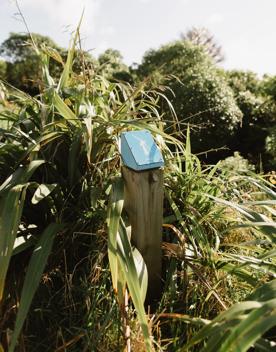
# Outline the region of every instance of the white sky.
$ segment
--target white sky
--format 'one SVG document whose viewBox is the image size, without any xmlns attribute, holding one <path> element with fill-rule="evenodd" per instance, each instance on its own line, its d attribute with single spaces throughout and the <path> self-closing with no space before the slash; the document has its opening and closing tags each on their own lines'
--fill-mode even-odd
<svg viewBox="0 0 276 352">
<path fill-rule="evenodd" d="M 226 59 L 222 66 L 226 68 L 235 68 L 255 71 L 261 74 L 265 73 L 276 74 L 276 0 L 127 0 L 17 0 L 31 31 L 50 36 L 59 45 L 67 47 L 70 39 L 70 32 L 76 27 L 84 6 L 85 12 L 82 28 L 82 36 L 84 40 L 84 49 L 91 50 L 96 55 L 110 47 L 121 51 L 126 63 L 140 62 L 145 51 L 151 48 L 156 48 L 172 40 L 178 39 L 180 34 L 194 26 L 200 27 L 204 26 L 209 29 L 223 49 Z M 17 11 L 14 0 L 0 0 L 0 43 L 7 39 L 10 32 L 25 32 L 25 26 L 13 16 Z"/>
</svg>

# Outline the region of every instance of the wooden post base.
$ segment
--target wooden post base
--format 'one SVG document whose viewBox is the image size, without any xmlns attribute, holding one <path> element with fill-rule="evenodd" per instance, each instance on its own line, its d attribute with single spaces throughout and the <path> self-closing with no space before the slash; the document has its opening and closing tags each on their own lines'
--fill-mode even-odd
<svg viewBox="0 0 276 352">
<path fill-rule="evenodd" d="M 146 302 L 149 304 L 160 297 L 161 291 L 161 272 L 162 254 L 161 250 L 162 236 L 163 210 L 163 169 L 155 169 L 137 172 L 126 167 L 122 167 L 122 172 L 125 184 L 125 209 L 129 217 L 130 224 L 132 229 L 131 240 L 142 255 L 146 264 L 148 272 L 148 289 Z"/>
</svg>

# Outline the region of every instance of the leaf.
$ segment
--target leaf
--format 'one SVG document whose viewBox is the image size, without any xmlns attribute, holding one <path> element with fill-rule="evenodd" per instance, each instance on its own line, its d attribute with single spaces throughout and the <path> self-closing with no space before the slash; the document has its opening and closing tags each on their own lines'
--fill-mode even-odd
<svg viewBox="0 0 276 352">
<path fill-rule="evenodd" d="M 46 197 L 56 188 L 57 184 L 40 184 L 36 190 L 31 200 L 32 204 L 36 204 L 40 202 L 40 201 Z"/>
<path fill-rule="evenodd" d="M 108 251 L 109 263 L 111 271 L 112 281 L 115 292 L 117 292 L 118 276 L 118 269 L 117 246 L 117 235 L 119 227 L 119 223 L 123 207 L 124 201 L 124 184 L 122 179 L 117 179 L 113 184 L 109 207 L 108 210 L 107 225 L 108 223 Z"/>
<path fill-rule="evenodd" d="M 77 117 L 74 113 L 66 104 L 56 92 L 54 90 L 52 100 L 53 98 L 53 104 L 63 118 L 71 124 L 75 126 L 80 126 L 80 122 Z"/>
<path fill-rule="evenodd" d="M 83 119 L 86 128 L 83 133 L 84 141 L 85 141 L 87 158 L 89 165 L 91 162 L 92 142 L 92 132 L 93 128 L 92 123 L 92 117 L 90 116 L 88 116 Z"/>
<path fill-rule="evenodd" d="M 19 185 L 9 190 L 5 197 L 1 198 L 0 209 L 0 304 L 3 297 L 3 293 L 4 289 L 6 276 L 8 268 L 14 245 L 15 240 L 20 222 L 25 199 L 26 193 L 26 186 Z"/>
<path fill-rule="evenodd" d="M 14 256 L 24 251 L 28 248 L 35 245 L 35 240 L 32 236 L 29 238 L 28 239 L 17 246 L 13 248 L 12 256 Z"/>
<path fill-rule="evenodd" d="M 255 227 L 259 227 L 263 234 L 268 237 L 271 241 L 271 242 L 276 243 L 276 228 L 275 223 L 270 221 L 266 216 L 262 214 L 247 208 L 245 206 L 241 205 L 221 199 L 218 198 L 208 194 L 204 194 L 208 197 L 214 200 L 219 203 L 223 204 L 232 208 L 236 210 L 251 222 L 250 226 Z M 262 223 L 259 226 L 258 223 Z M 238 225 L 241 226 L 243 225 Z"/>
<path fill-rule="evenodd" d="M 138 276 L 140 286 L 141 294 L 142 301 L 144 302 L 146 297 L 148 284 L 148 274 L 147 267 L 143 258 L 141 254 L 137 248 L 134 248 L 133 252 L 132 252 L 136 269 Z"/>
<path fill-rule="evenodd" d="M 252 294 L 247 297 L 247 300 L 252 300 L 261 301 L 259 302 L 270 300 L 276 297 L 276 279 L 264 284 L 255 290 Z"/>
<path fill-rule="evenodd" d="M 68 177 L 71 188 L 76 183 L 81 176 L 78 166 L 79 164 L 80 153 L 81 147 L 81 138 L 82 138 L 81 134 L 77 134 L 79 135 L 75 135 L 75 137 L 72 142 L 70 146 L 68 157 L 68 167 L 67 165 L 68 171 Z"/>
<path fill-rule="evenodd" d="M 107 225 L 108 223 L 108 253 L 113 285 L 115 292 L 122 296 L 122 286 L 126 281 L 134 305 L 143 334 L 147 351 L 151 351 L 151 341 L 147 317 L 144 308 L 144 302 L 146 286 L 146 273 L 140 253 L 136 251 L 136 263 L 135 261 L 132 249 L 126 229 L 121 219 L 121 215 L 124 202 L 124 184 L 122 179 L 117 179 L 113 185 L 108 212 Z M 140 270 L 138 275 L 136 265 Z"/>
<path fill-rule="evenodd" d="M 190 129 L 188 124 L 188 126 L 186 136 L 185 156 L 185 172 L 187 175 L 191 175 L 193 171 L 193 163 L 191 151 L 190 134 Z"/>
<path fill-rule="evenodd" d="M 72 41 L 72 44 L 68 51 L 67 58 L 62 74 L 60 78 L 57 90 L 59 91 L 67 86 L 69 81 L 70 75 L 72 71 L 73 60 L 77 41 L 81 24 L 83 17 L 84 12 L 83 11 L 79 22 L 79 23 Z"/>
<path fill-rule="evenodd" d="M 10 345 L 8 352 L 13 352 L 28 312 L 33 298 L 38 286 L 49 255 L 53 244 L 54 236 L 65 226 L 62 224 L 52 223 L 45 229 L 38 241 L 35 247 L 27 269 L 27 271 L 23 286 L 18 312 L 16 318 L 15 326 Z"/>
<path fill-rule="evenodd" d="M 264 305 L 257 309 L 252 310 L 247 317 L 231 330 L 226 339 L 218 351 L 227 352 L 232 350 L 237 351 L 244 352 L 267 331 L 276 324 L 276 298 L 265 303 Z"/>
<path fill-rule="evenodd" d="M 143 294 L 138 275 L 133 255 L 132 250 L 124 223 L 120 221 L 119 233 L 117 238 L 118 242 L 118 255 L 122 270 L 123 270 L 127 284 L 133 303 L 135 307 L 144 338 L 145 342 L 146 350 L 151 352 L 151 340 L 150 336 L 148 323 L 147 318 L 144 307 Z M 145 284 L 143 282 L 143 287 Z"/>
<path fill-rule="evenodd" d="M 45 163 L 45 160 L 34 160 L 36 161 L 31 161 L 27 166 L 19 167 L 13 174 L 9 176 L 6 180 L 0 187 L 0 195 L 7 191 L 14 186 L 18 184 L 22 184 L 26 183 L 35 171 L 39 166 Z"/>
<path fill-rule="evenodd" d="M 227 263 L 218 269 L 223 270 L 229 273 L 238 277 L 251 285 L 251 286 L 256 287 L 257 281 L 258 280 L 254 278 L 250 272 L 245 270 L 246 269 L 241 268 L 235 264 Z"/>
</svg>

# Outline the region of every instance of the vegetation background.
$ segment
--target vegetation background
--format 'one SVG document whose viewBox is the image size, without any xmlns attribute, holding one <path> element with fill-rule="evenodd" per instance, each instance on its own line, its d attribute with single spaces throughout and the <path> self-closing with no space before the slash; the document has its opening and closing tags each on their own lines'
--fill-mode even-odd
<svg viewBox="0 0 276 352">
<path fill-rule="evenodd" d="M 254 72 L 228 71 L 218 68 L 217 63 L 223 59 L 220 48 L 206 29 L 193 28 L 178 40 L 146 52 L 140 65 L 128 67 L 117 50 L 108 49 L 97 58 L 82 50 L 78 26 L 68 50 L 58 47 L 52 39 L 36 34 L 13 34 L 0 45 L 0 129 L 0 351 L 118 351 L 122 350 L 197 351 L 270 351 L 275 349 L 276 301 L 275 259 L 276 205 L 275 181 L 276 145 L 276 76 L 259 77 Z M 163 240 L 163 290 L 161 300 L 152 308 L 144 307 L 147 278 L 138 267 L 143 261 L 139 253 L 131 244 L 125 223 L 123 187 L 120 175 L 120 158 L 118 140 L 122 131 L 147 128 L 154 136 L 165 158 L 165 190 Z"/>
</svg>

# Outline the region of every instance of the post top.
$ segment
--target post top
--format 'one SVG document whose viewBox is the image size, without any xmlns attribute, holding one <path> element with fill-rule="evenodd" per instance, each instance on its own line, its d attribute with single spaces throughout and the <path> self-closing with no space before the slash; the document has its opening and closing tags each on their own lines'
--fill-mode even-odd
<svg viewBox="0 0 276 352">
<path fill-rule="evenodd" d="M 164 164 L 164 160 L 161 153 L 150 132 L 146 130 L 142 130 L 138 131 L 123 132 L 121 135 L 121 154 L 124 164 L 128 167 L 135 170 L 140 171 L 149 169 L 162 167 Z"/>
</svg>

